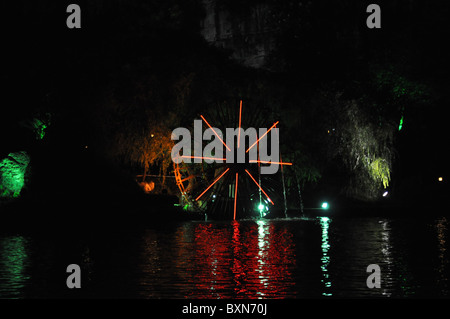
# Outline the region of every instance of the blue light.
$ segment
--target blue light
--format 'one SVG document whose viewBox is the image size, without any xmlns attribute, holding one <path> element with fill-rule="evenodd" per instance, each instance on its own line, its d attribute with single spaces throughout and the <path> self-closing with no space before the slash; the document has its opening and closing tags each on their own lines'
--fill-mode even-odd
<svg viewBox="0 0 450 319">
<path fill-rule="evenodd" d="M 329 204 L 327 202 L 323 202 L 321 206 L 323 210 L 324 209 L 328 209 L 329 208 Z"/>
</svg>

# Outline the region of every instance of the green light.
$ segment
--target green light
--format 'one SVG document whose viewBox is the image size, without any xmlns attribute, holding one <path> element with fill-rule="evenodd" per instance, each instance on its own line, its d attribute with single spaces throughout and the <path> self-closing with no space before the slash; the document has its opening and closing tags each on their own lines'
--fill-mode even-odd
<svg viewBox="0 0 450 319">
<path fill-rule="evenodd" d="M 400 132 L 401 128 L 402 130 L 404 117 L 402 114 L 402 117 L 401 117 L 398 129 Z"/>
<path fill-rule="evenodd" d="M 189 209 L 189 204 L 185 204 L 184 207 L 182 204 L 176 203 L 173 205 L 176 207 L 183 207 L 181 208 L 185 211 L 188 211 Z"/>
<path fill-rule="evenodd" d="M 50 123 L 51 114 L 50 113 L 46 113 L 39 118 L 33 118 L 32 123 L 32 128 L 36 135 L 36 139 L 41 140 L 44 138 L 46 132 L 44 131 L 48 128 L 48 124 Z"/>
<path fill-rule="evenodd" d="M 41 141 L 44 138 L 45 134 L 45 129 L 48 127 L 44 124 L 42 124 L 42 125 L 39 129 L 38 133 L 38 137 Z"/>
<path fill-rule="evenodd" d="M 266 216 L 269 212 L 269 207 L 262 202 L 261 201 L 257 207 L 258 210 L 260 214 L 260 217 L 262 217 Z"/>
<path fill-rule="evenodd" d="M 323 210 L 324 209 L 328 209 L 329 208 L 329 204 L 327 202 L 323 202 L 321 206 Z"/>
<path fill-rule="evenodd" d="M 25 182 L 25 174 L 30 161 L 30 158 L 26 152 L 22 151 L 23 152 L 10 153 L 7 158 L 0 161 L 0 197 L 5 197 L 16 198 L 20 196 L 21 191 L 24 186 Z"/>
</svg>

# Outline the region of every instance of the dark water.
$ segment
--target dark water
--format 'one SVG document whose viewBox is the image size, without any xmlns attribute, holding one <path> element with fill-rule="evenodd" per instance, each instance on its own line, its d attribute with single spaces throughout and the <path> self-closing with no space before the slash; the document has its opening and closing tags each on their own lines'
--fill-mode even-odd
<svg viewBox="0 0 450 319">
<path fill-rule="evenodd" d="M 224 222 L 185 222 L 168 226 L 61 231 L 0 232 L 0 298 L 226 298 L 379 297 L 449 297 L 449 218 L 443 217 L 424 219 L 354 218 L 339 218 L 318 217 L 303 219 Z M 66 285 L 66 266 L 74 263 L 81 266 L 81 289 L 68 289 Z M 381 288 L 369 289 L 366 284 L 367 275 L 366 269 L 369 264 L 378 264 L 381 269 Z"/>
</svg>

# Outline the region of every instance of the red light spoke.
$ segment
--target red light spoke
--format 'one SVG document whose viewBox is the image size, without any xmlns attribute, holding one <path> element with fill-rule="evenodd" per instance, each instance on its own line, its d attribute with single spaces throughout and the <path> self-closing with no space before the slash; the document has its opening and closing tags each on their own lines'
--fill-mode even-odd
<svg viewBox="0 0 450 319">
<path fill-rule="evenodd" d="M 274 123 L 270 129 L 265 132 L 267 133 L 265 133 L 256 141 L 248 148 L 246 152 L 250 152 L 248 151 L 252 148 L 264 137 L 280 122 L 278 121 L 275 123 Z"/>
<path fill-rule="evenodd" d="M 211 128 L 214 133 L 219 139 L 228 150 L 228 151 L 232 151 L 231 150 L 225 143 L 222 139 L 217 133 L 206 120 L 201 114 L 200 116 L 207 125 Z"/>
<path fill-rule="evenodd" d="M 209 186 L 195 199 L 197 201 L 218 181 L 228 172 L 229 168 L 227 168 L 213 183 Z"/>
<path fill-rule="evenodd" d="M 259 188 L 267 198 L 272 204 L 273 206 L 274 204 L 272 200 L 271 200 L 264 190 L 263 190 L 259 184 L 250 173 L 246 168 L 245 170 L 246 172 L 251 178 L 254 182 Z"/>
<path fill-rule="evenodd" d="M 237 201 L 237 197 L 238 181 L 238 173 L 236 173 L 236 181 L 235 188 L 234 205 L 234 221 L 236 218 L 236 211 Z"/>
<path fill-rule="evenodd" d="M 256 163 L 271 164 L 288 165 L 292 165 L 292 163 L 286 162 L 274 162 L 270 161 L 254 160 L 249 160 L 250 163 Z"/>
</svg>

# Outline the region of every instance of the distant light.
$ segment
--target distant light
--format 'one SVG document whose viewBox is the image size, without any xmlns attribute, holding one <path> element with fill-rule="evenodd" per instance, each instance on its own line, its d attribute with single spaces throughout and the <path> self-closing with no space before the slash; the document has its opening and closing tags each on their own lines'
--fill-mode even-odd
<svg viewBox="0 0 450 319">
<path fill-rule="evenodd" d="M 382 196 L 385 197 L 388 195 L 388 191 L 385 191 Z"/>
<path fill-rule="evenodd" d="M 263 217 L 267 215 L 269 211 L 269 210 L 268 206 L 263 204 L 264 203 L 260 203 L 258 206 L 258 209 L 261 217 Z"/>
<path fill-rule="evenodd" d="M 267 211 L 268 211 L 268 206 L 261 203 L 261 204 L 258 205 L 258 209 L 260 212 Z"/>
<path fill-rule="evenodd" d="M 444 181 L 443 180 L 443 177 L 439 177 L 438 180 L 440 182 Z"/>
<path fill-rule="evenodd" d="M 154 136 L 154 134 L 151 134 L 152 139 Z"/>
<path fill-rule="evenodd" d="M 329 204 L 327 202 L 323 202 L 321 206 L 323 210 L 324 209 L 328 209 L 329 208 Z"/>
</svg>

